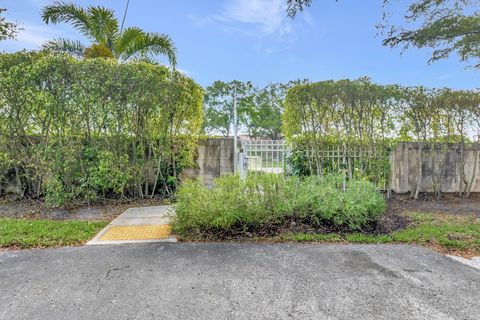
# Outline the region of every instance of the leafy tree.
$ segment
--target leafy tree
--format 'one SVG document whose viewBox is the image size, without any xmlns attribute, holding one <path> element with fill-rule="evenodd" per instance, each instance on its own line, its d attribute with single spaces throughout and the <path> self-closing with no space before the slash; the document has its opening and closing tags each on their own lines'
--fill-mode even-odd
<svg viewBox="0 0 480 320">
<path fill-rule="evenodd" d="M 468 198 L 474 180 L 479 154 L 478 145 L 470 143 L 472 134 L 478 131 L 478 115 L 479 95 L 478 91 L 457 91 L 446 89 L 430 89 L 423 87 L 408 87 L 376 85 L 367 78 L 361 78 L 356 80 L 325 81 L 293 87 L 287 94 L 283 119 L 283 131 L 287 139 L 296 145 L 296 153 L 292 155 L 297 169 L 299 164 L 308 162 L 308 172 L 314 172 L 319 175 L 326 170 L 334 170 L 344 168 L 349 178 L 366 176 L 373 181 L 383 182 L 382 174 L 387 178 L 388 161 L 385 157 L 391 139 L 419 142 L 415 147 L 408 151 L 413 158 L 412 167 L 413 178 L 409 178 L 412 184 L 411 197 L 417 200 L 426 171 L 431 179 L 431 187 L 439 199 L 442 195 L 442 185 L 445 170 L 449 160 L 447 156 L 448 143 L 456 143 L 459 147 L 459 158 L 460 194 Z M 474 150 L 474 165 L 466 155 L 466 149 Z M 336 158 L 332 160 L 330 152 L 336 153 Z"/>
<path fill-rule="evenodd" d="M 268 86 L 256 91 L 253 102 L 246 111 L 246 126 L 250 137 L 258 138 L 279 139 L 281 136 L 281 115 L 283 111 L 283 102 L 286 91 L 284 86 L 281 84 L 269 84 Z"/>
<path fill-rule="evenodd" d="M 460 90 L 442 89 L 437 99 L 441 107 L 448 116 L 447 120 L 451 127 L 451 131 L 448 135 L 451 139 L 445 140 L 448 142 L 456 142 L 459 146 L 459 160 L 460 164 L 459 169 L 460 186 L 459 195 L 468 198 L 472 189 L 477 169 L 477 164 L 479 155 L 478 140 L 479 139 L 478 132 L 480 121 L 478 110 L 479 111 L 480 98 L 477 92 L 468 90 Z M 467 145 L 470 145 L 474 155 L 473 166 L 468 160 L 466 154 Z M 472 135 L 473 137 L 473 144 L 469 142 Z"/>
<path fill-rule="evenodd" d="M 289 89 L 296 85 L 309 82 L 306 80 L 297 80 L 286 83 L 273 83 L 261 88 L 256 87 L 250 82 L 244 82 L 234 81 L 226 83 L 221 81 L 216 81 L 210 86 L 206 88 L 205 103 L 205 120 L 204 127 L 207 132 L 213 134 L 220 134 L 224 136 L 231 136 L 233 125 L 233 98 L 236 93 L 237 99 L 237 109 L 239 126 L 250 138 L 280 139 L 283 136 L 281 131 L 282 123 L 283 104 L 287 93 Z"/>
<path fill-rule="evenodd" d="M 234 99 L 237 99 L 237 110 L 239 126 L 244 125 L 246 121 L 247 110 L 251 108 L 254 89 L 252 82 L 242 82 L 235 80 L 230 82 L 216 81 L 211 85 L 207 87 L 204 100 L 205 104 L 204 127 L 205 131 L 211 134 L 220 134 L 227 137 L 231 135 L 234 125 Z"/>
<path fill-rule="evenodd" d="M 59 2 L 55 2 L 51 5 L 45 6 L 42 11 L 42 18 L 46 24 L 51 23 L 55 24 L 62 22 L 70 24 L 93 43 L 88 47 L 79 41 L 61 38 L 54 39 L 45 43 L 43 48 L 55 51 L 65 52 L 76 56 L 89 58 L 96 57 L 113 57 L 119 60 L 125 61 L 131 59 L 138 59 L 152 61 L 155 55 L 163 55 L 167 57 L 171 65 L 176 65 L 176 49 L 173 42 L 169 36 L 165 34 L 146 32 L 137 27 L 130 27 L 120 30 L 118 20 L 114 15 L 114 11 L 102 6 L 89 6 L 85 8 L 80 7 L 72 3 Z"/>
<path fill-rule="evenodd" d="M 424 148 L 429 141 L 434 143 L 438 141 L 439 135 L 439 131 L 434 129 L 439 128 L 438 124 L 440 117 L 440 110 L 435 103 L 435 93 L 424 87 L 413 87 L 409 88 L 402 88 L 402 103 L 398 106 L 402 108 L 401 119 L 402 125 L 400 129 L 400 135 L 403 140 L 410 140 L 412 136 L 414 141 L 421 142 L 414 151 L 415 159 L 415 179 L 413 188 L 411 191 L 411 198 L 418 199 L 423 173 Z"/>
<path fill-rule="evenodd" d="M 285 102 L 285 109 L 282 129 L 286 139 L 294 145 L 297 153 L 293 154 L 291 159 L 295 160 L 297 169 L 299 161 L 306 160 L 308 164 L 308 171 L 320 175 L 324 174 L 327 170 L 342 171 L 350 178 L 367 176 L 378 184 L 383 184 L 387 176 L 385 153 L 389 140 L 393 135 L 395 121 L 393 107 L 398 100 L 395 86 L 382 86 L 374 84 L 367 77 L 354 80 L 324 81 L 313 83 L 298 85 L 289 90 Z"/>
<path fill-rule="evenodd" d="M 478 9 L 480 0 L 415 0 L 411 2 L 403 16 L 403 20 L 410 28 L 390 23 L 389 19 L 393 14 L 388 11 L 388 4 L 399 1 L 383 0 L 385 10 L 383 22 L 377 26 L 384 36 L 383 45 L 393 47 L 400 47 L 404 50 L 412 46 L 419 48 L 430 48 L 434 49 L 429 63 L 449 57 L 453 53 L 458 55 L 461 61 L 474 61 L 474 67 L 480 67 L 480 49 L 480 17 Z M 292 18 L 312 4 L 312 0 L 287 0 L 287 15 Z"/>
<path fill-rule="evenodd" d="M 456 53 L 459 57 L 461 61 L 469 61 L 473 60 L 476 67 L 480 67 L 478 60 L 480 57 L 480 18 L 478 8 L 480 1 L 476 0 L 415 0 L 408 8 L 403 18 L 410 28 L 407 28 L 390 24 L 388 20 L 389 15 L 385 15 L 385 21 L 381 26 L 386 37 L 383 41 L 384 45 L 392 47 L 402 47 L 404 50 L 412 46 L 419 48 L 431 48 L 434 50 L 428 62 L 432 62 L 449 57 L 451 53 Z M 384 3 L 388 3 L 392 0 L 385 0 Z"/>
<path fill-rule="evenodd" d="M 287 12 L 288 16 L 292 18 L 296 16 L 298 12 L 302 12 L 305 8 L 310 6 L 312 2 L 312 0 L 287 0 Z"/>
<path fill-rule="evenodd" d="M 263 88 L 256 90 L 252 103 L 246 111 L 246 125 L 249 137 L 258 138 L 263 138 L 276 140 L 282 138 L 282 122 L 283 106 L 285 98 L 289 89 L 296 85 L 308 83 L 308 80 L 297 80 L 286 83 L 273 83 L 269 84 Z"/>
<path fill-rule="evenodd" d="M 17 24 L 13 22 L 6 20 L 7 19 L 3 15 L 7 10 L 3 8 L 0 8 L 0 40 L 11 39 L 15 38 L 16 34 L 17 34 L 19 29 Z"/>
</svg>

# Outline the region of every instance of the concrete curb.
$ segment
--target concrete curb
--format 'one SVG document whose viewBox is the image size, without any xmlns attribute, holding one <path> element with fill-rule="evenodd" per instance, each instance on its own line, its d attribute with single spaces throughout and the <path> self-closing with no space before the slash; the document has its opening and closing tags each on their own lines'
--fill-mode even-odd
<svg viewBox="0 0 480 320">
<path fill-rule="evenodd" d="M 476 269 L 480 270 L 480 256 L 478 257 L 472 257 L 471 259 L 467 259 L 462 257 L 450 255 L 448 255 L 446 256 L 456 261 L 460 262 L 469 266 Z"/>
</svg>

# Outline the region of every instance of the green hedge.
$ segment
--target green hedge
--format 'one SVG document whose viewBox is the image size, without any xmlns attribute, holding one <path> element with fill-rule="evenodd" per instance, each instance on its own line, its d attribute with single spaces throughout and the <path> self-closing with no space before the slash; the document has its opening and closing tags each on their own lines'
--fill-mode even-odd
<svg viewBox="0 0 480 320">
<path fill-rule="evenodd" d="M 314 227 L 329 226 L 354 230 L 360 230 L 376 220 L 385 210 L 385 202 L 383 197 L 370 182 L 362 181 L 347 181 L 344 189 L 342 176 L 329 175 L 322 178 L 314 176 L 303 179 L 296 177 L 284 177 L 273 174 L 253 175 L 242 181 L 236 176 L 224 176 L 215 180 L 215 186 L 212 190 L 204 187 L 200 181 L 187 181 L 179 189 L 176 207 L 175 229 L 180 235 L 199 234 L 213 230 L 222 230 L 239 232 L 261 228 L 271 225 L 281 225 L 293 220 L 309 224 Z"/>
<path fill-rule="evenodd" d="M 106 197 L 130 197 L 141 198 L 159 195 L 165 196 L 174 192 L 180 170 L 191 163 L 202 121 L 203 89 L 192 80 L 163 66 L 141 62 L 119 63 L 114 60 L 100 58 L 79 60 L 66 55 L 37 52 L 21 52 L 13 54 L 0 54 L 0 195 L 13 191 L 19 197 L 44 198 L 52 204 L 63 204 L 68 201 L 79 199 L 91 202 Z"/>
</svg>

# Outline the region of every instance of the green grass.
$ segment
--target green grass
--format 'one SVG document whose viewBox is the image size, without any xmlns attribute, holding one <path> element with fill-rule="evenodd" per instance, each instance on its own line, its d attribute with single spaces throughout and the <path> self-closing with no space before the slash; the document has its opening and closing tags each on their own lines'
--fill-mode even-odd
<svg viewBox="0 0 480 320">
<path fill-rule="evenodd" d="M 336 234 L 316 234 L 294 233 L 287 233 L 289 234 L 282 235 L 278 237 L 278 240 L 288 241 L 301 242 L 337 242 L 342 241 L 342 237 L 340 235 Z"/>
<path fill-rule="evenodd" d="M 433 247 L 446 252 L 456 251 L 474 254 L 480 254 L 480 218 L 469 215 L 454 215 L 423 213 L 412 213 L 408 215 L 413 219 L 413 224 L 408 228 L 385 235 L 370 235 L 359 233 L 335 234 L 304 234 L 300 233 L 280 235 L 277 240 L 303 242 L 313 241 L 326 242 L 340 242 L 369 244 L 396 243 L 416 244 Z"/>
<path fill-rule="evenodd" d="M 27 248 L 44 247 L 71 246 L 80 245 L 91 239 L 99 231 L 109 223 L 105 221 L 92 222 L 88 221 L 68 221 L 46 220 L 26 220 L 6 218 L 0 218 L 0 248 L 19 248 L 23 249 Z"/>
<path fill-rule="evenodd" d="M 446 249 L 467 250 L 467 251 L 480 252 L 480 218 L 474 216 L 466 215 L 427 214 L 423 213 L 410 214 L 416 223 L 413 227 L 402 230 L 392 234 L 392 239 L 397 242 L 408 243 L 413 243 L 425 245 L 439 245 Z"/>
</svg>

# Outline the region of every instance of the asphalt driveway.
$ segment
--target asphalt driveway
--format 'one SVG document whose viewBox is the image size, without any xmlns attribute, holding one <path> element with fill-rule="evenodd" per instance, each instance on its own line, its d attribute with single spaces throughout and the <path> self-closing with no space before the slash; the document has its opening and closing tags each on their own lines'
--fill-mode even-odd
<svg viewBox="0 0 480 320">
<path fill-rule="evenodd" d="M 148 243 L 144 244 L 102 246 L 22 251 L 0 253 L 0 319 L 190 319 L 443 319 L 480 319 L 480 271 L 425 249 L 408 246 L 380 245 L 376 246 L 303 244 L 194 244 Z"/>
</svg>

